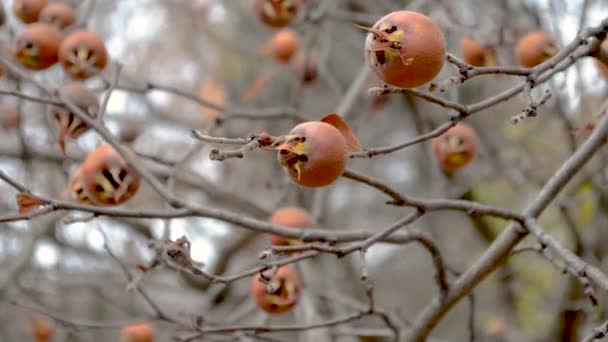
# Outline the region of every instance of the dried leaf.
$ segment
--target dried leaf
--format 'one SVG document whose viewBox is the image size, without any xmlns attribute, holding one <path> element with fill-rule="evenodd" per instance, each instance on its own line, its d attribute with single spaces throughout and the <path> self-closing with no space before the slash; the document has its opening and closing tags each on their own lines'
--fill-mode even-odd
<svg viewBox="0 0 608 342">
<path fill-rule="evenodd" d="M 16 199 L 18 207 L 19 213 L 20 215 L 26 214 L 44 205 L 42 201 L 31 194 L 21 192 L 16 195 Z"/>
<path fill-rule="evenodd" d="M 358 138 L 356 135 L 348 125 L 342 118 L 342 117 L 335 113 L 331 113 L 322 118 L 320 121 L 327 123 L 337 128 L 344 137 L 346 141 L 348 148 L 351 152 L 356 152 L 361 150 L 361 146 Z"/>
</svg>

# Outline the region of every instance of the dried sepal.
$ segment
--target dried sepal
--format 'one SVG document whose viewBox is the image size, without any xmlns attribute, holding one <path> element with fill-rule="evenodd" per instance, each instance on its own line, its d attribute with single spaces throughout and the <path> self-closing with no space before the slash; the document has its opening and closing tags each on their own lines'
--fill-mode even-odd
<svg viewBox="0 0 608 342">
<path fill-rule="evenodd" d="M 319 120 L 326 123 L 327 123 L 337 128 L 344 137 L 346 141 L 347 146 L 350 152 L 357 152 L 361 150 L 361 146 L 358 138 L 347 123 L 346 123 L 342 117 L 335 113 L 331 113 Z"/>
</svg>

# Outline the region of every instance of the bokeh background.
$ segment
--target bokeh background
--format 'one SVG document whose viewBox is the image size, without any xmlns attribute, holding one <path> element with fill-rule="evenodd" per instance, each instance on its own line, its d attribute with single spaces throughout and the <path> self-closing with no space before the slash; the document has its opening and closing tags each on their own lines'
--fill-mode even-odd
<svg viewBox="0 0 608 342">
<path fill-rule="evenodd" d="M 211 161 L 207 155 L 215 146 L 194 141 L 190 130 L 199 128 L 214 136 L 241 137 L 262 132 L 285 134 L 296 122 L 288 113 L 314 120 L 337 110 L 355 130 L 365 148 L 400 143 L 446 122 L 450 111 L 407 95 L 392 95 L 382 101 L 368 94 L 367 88 L 381 84 L 367 69 L 363 56 L 365 33 L 351 24 L 371 25 L 383 15 L 408 7 L 432 17 L 444 30 L 451 53 L 460 57 L 459 42 L 465 35 L 497 48 L 499 65 L 514 66 L 513 47 L 524 33 L 540 29 L 551 33 L 562 46 L 573 40 L 581 26 L 595 25 L 608 15 L 608 3 L 602 0 L 506 1 L 500 0 L 424 1 L 311 0 L 293 28 L 301 35 L 303 55 L 316 54 L 318 77 L 310 83 L 301 83 L 301 58 L 285 66 L 257 52 L 276 30 L 263 26 L 253 14 L 250 0 L 86 0 L 74 2 L 87 27 L 103 36 L 112 60 L 123 65 L 120 85 L 111 95 L 104 124 L 146 158 L 146 165 L 181 198 L 196 203 L 233 210 L 244 216 L 266 219 L 277 207 L 288 204 L 308 208 L 322 228 L 380 230 L 405 215 L 405 209 L 386 205 L 384 195 L 345 178 L 322 190 L 303 189 L 289 182 L 272 152 L 253 151 L 241 159 Z M 84 213 L 60 212 L 26 221 L 3 224 L 0 230 L 0 341 L 30 341 L 28 319 L 34 312 L 23 307 L 31 304 L 66 317 L 102 321 L 146 316 L 150 310 L 137 294 L 129 290 L 122 271 L 103 249 L 105 231 L 109 246 L 121 260 L 132 267 L 151 258 L 148 240 L 187 236 L 192 243 L 192 257 L 214 274 L 234 274 L 258 265 L 257 255 L 270 244 L 267 236 L 211 219 L 136 220 L 101 217 L 83 222 L 69 223 Z M 383 180 L 405 194 L 431 198 L 464 198 L 521 210 L 584 137 L 575 137 L 571 130 L 594 121 L 607 94 L 606 79 L 592 59 L 586 57 L 536 90 L 552 89 L 553 95 L 536 116 L 513 126 L 509 120 L 526 105 L 518 96 L 465 120 L 477 129 L 482 151 L 473 163 L 449 179 L 440 172 L 426 142 L 389 155 L 349 161 L 349 168 Z M 475 290 L 478 341 L 575 341 L 605 318 L 605 309 L 590 307 L 577 282 L 535 254 L 519 254 Z M 351 302 L 364 302 L 357 258 L 326 255 L 299 264 L 305 283 L 302 303 L 292 313 L 270 318 L 257 309 L 249 296 L 249 278 L 227 286 L 208 283 L 166 268 L 148 274 L 142 284 L 165 310 L 182 318 L 195 313 L 223 323 L 315 322 L 348 313 Z M 93 131 L 68 144 L 68 159 L 60 155 L 45 106 L 2 95 L 0 103 L 4 114 L 16 109 L 21 115 L 20 128 L 3 128 L 0 135 L 0 168 L 38 193 L 58 197 L 66 188 L 70 173 L 101 140 Z M 605 153 L 594 160 L 543 217 L 542 224 L 581 256 L 606 270 L 607 212 Z M 417 245 L 397 246 L 378 244 L 369 251 L 367 266 L 375 286 L 377 304 L 406 321 L 412 320 L 436 292 L 430 256 Z M 505 222 L 490 219 L 472 219 L 462 213 L 433 212 L 409 228 L 432 233 L 450 267 L 463 272 L 505 226 Z M 517 83 L 519 78 L 489 75 L 476 78 L 441 95 L 465 104 L 481 100 Z M 383 336 L 355 336 L 339 327 L 299 333 L 267 335 L 282 341 L 383 341 Z M 443 320 L 433 335 L 437 340 L 460 341 L 468 339 L 467 320 L 468 302 L 464 300 Z M 55 323 L 55 341 L 117 341 L 120 328 L 83 329 Z M 186 98 L 144 87 L 149 80 L 226 106 L 227 113 L 213 112 Z M 166 203 L 145 185 L 125 208 L 167 208 Z M 12 14 L 12 0 L 3 0 L 9 22 L 0 31 L 3 47 L 11 47 L 13 34 L 23 26 Z M 68 80 L 58 65 L 34 76 L 54 88 Z M 0 183 L 0 205 L 6 215 L 16 210 L 14 189 Z M 166 341 L 181 331 L 176 327 L 155 321 L 159 341 Z M 34 93 L 36 89 L 5 76 L 0 87 Z M 242 97 L 255 81 L 265 83 L 245 102 Z M 381 329 L 380 321 L 367 319 L 353 326 Z M 456 69 L 447 62 L 438 80 L 455 75 Z M 91 79 L 89 85 L 105 97 L 104 83 Z M 116 70 L 112 64 L 103 73 L 110 79 Z M 287 115 L 268 118 L 264 114 L 283 112 Z M 575 331 L 573 337 L 563 332 L 569 327 Z"/>
</svg>

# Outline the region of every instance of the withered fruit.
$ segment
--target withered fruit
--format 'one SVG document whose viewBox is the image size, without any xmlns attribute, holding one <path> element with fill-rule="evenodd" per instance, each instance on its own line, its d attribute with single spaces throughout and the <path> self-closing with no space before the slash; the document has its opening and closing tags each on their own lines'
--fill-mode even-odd
<svg viewBox="0 0 608 342">
<path fill-rule="evenodd" d="M 559 49 L 557 44 L 554 40 L 548 33 L 541 31 L 535 31 L 523 36 L 518 42 L 515 48 L 515 56 L 518 64 L 526 68 L 530 68 L 542 63 L 556 54 Z"/>
<path fill-rule="evenodd" d="M 489 47 L 485 47 L 481 45 L 471 38 L 467 37 L 462 39 L 460 46 L 464 61 L 469 64 L 474 66 L 481 67 L 496 66 L 496 55 L 494 49 Z"/>
<path fill-rule="evenodd" d="M 14 12 L 17 17 L 23 22 L 27 24 L 33 23 L 38 21 L 41 10 L 47 5 L 47 0 L 14 0 Z"/>
<path fill-rule="evenodd" d="M 79 80 L 84 80 L 96 74 L 105 68 L 108 61 L 108 53 L 104 43 L 97 33 L 86 31 L 76 31 L 67 36 L 60 45 L 59 52 L 59 60 L 67 73 L 73 78 Z"/>
<path fill-rule="evenodd" d="M 25 26 L 16 36 L 16 44 L 15 57 L 24 67 L 34 70 L 42 70 L 50 67 L 58 61 L 58 51 L 62 39 L 61 35 L 57 29 L 49 24 L 41 23 L 35 23 Z"/>
<path fill-rule="evenodd" d="M 405 88 L 411 88 L 420 86 L 431 81 L 438 75 L 442 68 L 446 57 L 446 41 L 443 33 L 439 26 L 430 18 L 420 13 L 409 11 L 396 11 L 385 16 L 376 22 L 372 28 L 359 27 L 369 31 L 365 43 L 365 57 L 369 65 L 382 81 L 390 85 Z"/>
<path fill-rule="evenodd" d="M 280 27 L 285 27 L 291 24 L 297 16 L 301 5 L 300 0 L 254 0 L 254 12 L 261 22 L 271 27 L 279 28 Z"/>
<path fill-rule="evenodd" d="M 314 226 L 314 221 L 307 211 L 299 207 L 284 207 L 275 211 L 270 220 L 271 223 L 284 226 L 298 228 L 306 228 Z M 300 241 L 276 235 L 271 235 L 270 239 L 272 245 L 279 246 L 297 245 L 301 243 Z"/>
<path fill-rule="evenodd" d="M 127 164 L 123 157 L 109 145 L 101 145 L 89 154 L 82 165 L 82 181 L 83 187 L 89 199 L 100 205 L 116 205 L 124 203 L 134 196 L 139 188 L 141 178 L 139 174 Z"/>
<path fill-rule="evenodd" d="M 477 153 L 477 139 L 474 130 L 467 124 L 460 122 L 441 135 L 433 139 L 431 143 L 432 154 L 439 163 L 440 166 L 445 172 L 450 173 L 454 172 L 471 162 L 475 157 Z"/>
<path fill-rule="evenodd" d="M 45 6 L 40 13 L 39 21 L 50 24 L 56 27 L 61 30 L 66 28 L 74 24 L 76 20 L 76 16 L 74 10 L 72 6 L 66 3 L 60 2 L 53 2 Z"/>
<path fill-rule="evenodd" d="M 288 266 L 281 266 L 267 285 L 259 280 L 259 275 L 253 276 L 251 287 L 251 294 L 258 307 L 269 314 L 281 314 L 290 311 L 298 302 L 302 288 L 301 280 L 297 272 Z"/>
</svg>

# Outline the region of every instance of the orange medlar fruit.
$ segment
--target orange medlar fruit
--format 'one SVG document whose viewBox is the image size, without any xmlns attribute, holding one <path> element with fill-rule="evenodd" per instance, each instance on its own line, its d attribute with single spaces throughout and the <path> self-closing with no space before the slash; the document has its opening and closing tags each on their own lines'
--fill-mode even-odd
<svg viewBox="0 0 608 342">
<path fill-rule="evenodd" d="M 120 337 L 120 342 L 153 342 L 155 333 L 153 328 L 150 324 L 146 323 L 142 323 L 138 324 L 134 324 L 123 327 Z"/>
<path fill-rule="evenodd" d="M 54 333 L 54 329 L 52 325 L 46 320 L 36 317 L 30 317 L 30 324 L 32 331 L 32 337 L 35 342 L 51 342 Z"/>
<path fill-rule="evenodd" d="M 265 24 L 271 27 L 279 28 L 280 27 L 285 27 L 291 24 L 297 16 L 300 6 L 300 0 L 254 0 L 254 11 L 257 17 Z"/>
<path fill-rule="evenodd" d="M 58 2 L 54 2 L 45 6 L 40 13 L 39 21 L 50 24 L 56 27 L 61 30 L 66 28 L 70 26 L 75 23 L 76 19 L 75 11 L 72 6 L 66 3 Z"/>
<path fill-rule="evenodd" d="M 466 165 L 473 160 L 477 152 L 477 139 L 474 130 L 468 125 L 461 122 L 457 124 L 441 135 L 432 139 L 431 145 L 432 153 L 435 158 L 439 163 L 441 168 L 448 174 L 456 171 Z"/>
<path fill-rule="evenodd" d="M 307 211 L 298 207 L 284 207 L 275 211 L 270 220 L 271 223 L 279 225 L 297 228 L 306 228 L 314 226 L 314 221 Z M 271 235 L 270 239 L 273 246 L 283 246 L 296 245 L 300 243 L 300 241 L 276 235 Z"/>
<path fill-rule="evenodd" d="M 408 88 L 418 87 L 434 79 L 442 69 L 446 55 L 446 41 L 443 33 L 439 26 L 430 18 L 420 13 L 409 11 L 395 11 L 385 16 L 376 22 L 372 28 L 359 27 L 369 31 L 365 43 L 365 56 L 368 63 L 377 75 L 386 83 L 397 87 Z"/>
<path fill-rule="evenodd" d="M 553 56 L 558 51 L 558 47 L 555 41 L 548 33 L 541 31 L 535 31 L 523 36 L 518 42 L 515 48 L 515 56 L 518 64 L 526 68 L 530 68 L 542 63 Z"/>
<path fill-rule="evenodd" d="M 80 120 L 78 116 L 68 109 L 54 105 L 49 105 L 48 110 L 52 117 L 55 121 L 58 132 L 58 136 L 57 141 L 62 152 L 65 156 L 65 137 L 76 139 L 86 132 L 90 128 L 87 124 Z M 87 88 L 83 82 L 71 82 L 66 84 L 59 89 L 59 93 L 66 98 L 84 112 L 93 118 L 97 117 L 99 113 L 100 107 L 98 100 L 97 95 Z"/>
<path fill-rule="evenodd" d="M 494 49 L 487 47 L 481 45 L 471 38 L 470 37 L 466 37 L 462 39 L 460 46 L 461 52 L 466 63 L 475 66 L 479 67 L 496 66 L 496 55 Z"/>
<path fill-rule="evenodd" d="M 66 71 L 72 78 L 82 80 L 89 78 L 98 72 L 104 69 L 108 61 L 108 53 L 104 43 L 97 33 L 86 31 L 77 31 L 68 35 L 61 44 L 59 50 L 59 60 Z"/>
<path fill-rule="evenodd" d="M 33 23 L 38 21 L 41 10 L 47 5 L 47 0 L 15 0 L 14 5 L 14 11 L 16 16 L 23 22 L 27 24 Z"/>
<path fill-rule="evenodd" d="M 331 184 L 341 176 L 345 168 L 350 151 L 356 151 L 360 149 L 359 141 L 350 128 L 338 114 L 333 113 L 326 116 L 319 121 L 311 121 L 302 123 L 294 127 L 289 134 L 280 136 L 274 144 L 268 148 L 279 150 L 278 157 L 281 164 L 287 171 L 292 180 L 297 184 L 307 187 L 321 187 Z"/>
<path fill-rule="evenodd" d="M 58 61 L 58 51 L 62 39 L 61 35 L 57 29 L 49 24 L 41 23 L 35 23 L 26 26 L 16 35 L 16 46 L 15 55 L 18 60 L 26 67 L 33 70 L 42 70 L 50 67 Z"/>
<path fill-rule="evenodd" d="M 139 188 L 141 178 L 139 174 L 127 164 L 123 157 L 109 145 L 101 145 L 88 155 L 82 165 L 82 185 L 88 197 L 94 202 L 100 205 L 116 205 L 124 203 L 134 196 Z"/>
<path fill-rule="evenodd" d="M 274 57 L 276 61 L 282 64 L 288 64 L 299 49 L 300 43 L 297 33 L 290 29 L 282 29 L 282 30 L 274 34 L 270 41 L 262 48 L 263 52 L 269 53 Z"/>
<path fill-rule="evenodd" d="M 266 284 L 259 280 L 257 275 L 253 277 L 251 287 L 251 293 L 257 305 L 264 311 L 271 314 L 279 314 L 284 313 L 290 310 L 297 304 L 302 288 L 302 284 L 298 273 L 288 266 L 282 266 L 277 271 L 273 278 Z"/>
</svg>

